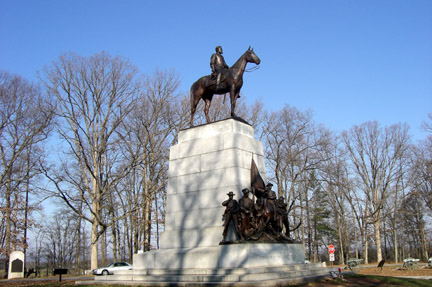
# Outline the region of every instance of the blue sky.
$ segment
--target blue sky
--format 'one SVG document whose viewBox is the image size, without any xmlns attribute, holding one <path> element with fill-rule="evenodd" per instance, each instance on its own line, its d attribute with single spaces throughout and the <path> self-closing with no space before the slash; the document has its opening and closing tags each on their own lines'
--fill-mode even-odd
<svg viewBox="0 0 432 287">
<path fill-rule="evenodd" d="M 181 78 L 181 91 L 187 92 L 193 82 L 201 76 L 210 73 L 209 60 L 217 45 L 223 46 L 226 63 L 231 66 L 250 44 L 261 59 L 260 69 L 245 75 L 242 94 L 249 103 L 261 98 L 269 110 L 279 109 L 287 103 L 302 110 L 312 109 L 315 120 L 338 132 L 369 120 L 378 120 L 383 126 L 407 121 L 415 140 L 426 137 L 418 128 L 432 110 L 432 0 L 371 0 L 261 1 L 165 1 L 27 0 L 0 0 L 0 69 L 19 74 L 33 81 L 37 80 L 36 73 L 63 53 L 71 51 L 86 56 L 102 51 L 128 58 L 143 73 L 151 73 L 156 69 L 175 69 Z"/>
</svg>

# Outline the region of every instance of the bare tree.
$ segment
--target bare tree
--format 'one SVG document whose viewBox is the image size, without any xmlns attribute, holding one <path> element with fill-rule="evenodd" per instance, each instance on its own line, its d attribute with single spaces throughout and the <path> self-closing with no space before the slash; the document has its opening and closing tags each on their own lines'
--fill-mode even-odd
<svg viewBox="0 0 432 287">
<path fill-rule="evenodd" d="M 324 127 L 317 126 L 313 121 L 311 112 L 302 112 L 293 107 L 285 106 L 282 110 L 271 113 L 266 116 L 263 127 L 263 136 L 265 151 L 270 173 L 269 178 L 273 178 L 278 188 L 278 196 L 284 196 L 289 203 L 297 199 L 297 203 L 292 210 L 294 227 L 298 224 L 303 216 L 304 212 L 304 208 L 303 201 L 307 200 L 305 192 L 306 192 L 307 183 L 301 182 L 307 180 L 311 171 L 319 168 L 322 163 L 326 160 L 323 150 L 327 145 L 330 134 Z M 304 244 L 304 227 L 302 225 L 302 238 Z M 296 212 L 299 208 L 300 213 Z"/>
<path fill-rule="evenodd" d="M 280 111 L 274 112 L 268 116 L 263 130 L 266 147 L 266 153 L 272 173 L 273 172 L 279 191 L 279 195 L 285 196 L 289 200 L 294 197 L 294 190 L 297 183 L 303 173 L 318 168 L 321 163 L 325 161 L 323 157 L 322 149 L 327 145 L 330 134 L 325 128 L 316 126 L 313 121 L 311 112 L 302 112 L 293 107 L 286 106 Z"/>
<path fill-rule="evenodd" d="M 432 141 L 429 145 L 426 139 L 425 141 L 420 141 L 416 146 L 413 146 L 412 151 L 413 151 L 411 160 L 410 171 L 410 184 L 415 192 L 419 193 L 429 211 L 432 211 Z"/>
<path fill-rule="evenodd" d="M 380 230 L 382 215 L 382 210 L 391 190 L 391 186 L 397 178 L 398 164 L 404 157 L 409 145 L 408 126 L 400 124 L 395 125 L 382 129 L 377 122 L 367 122 L 359 126 L 355 126 L 347 132 L 342 132 L 342 138 L 348 150 L 350 158 L 359 181 L 359 191 L 363 192 L 365 201 L 364 210 L 370 223 L 374 225 L 374 230 L 377 255 L 377 262 L 382 260 L 381 234 Z"/>
<path fill-rule="evenodd" d="M 138 87 L 136 80 L 136 68 L 128 61 L 119 57 L 113 57 L 105 53 L 96 54 L 88 58 L 71 53 L 60 56 L 59 60 L 44 69 L 42 79 L 49 93 L 56 97 L 58 105 L 58 115 L 60 120 L 57 129 L 58 133 L 67 145 L 68 152 L 61 167 L 56 167 L 62 173 L 47 170 L 46 174 L 54 185 L 58 196 L 75 212 L 92 225 L 91 234 L 91 269 L 98 267 L 98 239 L 105 231 L 109 224 L 103 215 L 104 199 L 113 188 L 130 170 L 130 166 L 123 169 L 117 169 L 119 152 L 115 147 L 118 140 L 116 132 L 126 116 L 131 112 Z"/>
<path fill-rule="evenodd" d="M 319 256 L 319 251 L 321 247 L 325 247 L 334 242 L 336 226 L 332 223 L 334 214 L 334 211 L 331 205 L 330 198 L 324 188 L 323 182 L 317 178 L 318 170 L 313 170 L 306 174 L 307 178 L 300 184 L 302 192 L 299 196 L 303 199 L 301 203 L 303 205 L 302 209 L 304 210 L 303 217 L 304 219 L 302 224 L 305 235 L 304 239 L 308 258 L 314 262 L 318 262 L 322 259 Z"/>
<path fill-rule="evenodd" d="M 78 262 L 76 260 L 77 254 L 80 250 L 77 245 L 81 242 L 80 237 L 82 236 L 81 231 L 81 218 L 69 208 L 67 209 L 64 208 L 57 211 L 45 221 L 41 221 L 40 229 L 43 233 L 42 237 L 40 234 L 39 250 L 34 250 L 40 254 L 39 257 L 45 257 L 45 260 L 51 268 L 58 267 L 68 268 L 72 269 L 72 267 L 81 268 L 81 266 L 77 266 Z M 40 266 L 42 260 L 39 258 L 39 264 L 36 266 Z"/>
<path fill-rule="evenodd" d="M 38 87 L 29 83 L 21 77 L 1 71 L 0 76 L 0 182 L 1 197 L 4 202 L 0 211 L 5 222 L 1 226 L 0 249 L 2 254 L 8 256 L 11 250 L 19 247 L 25 250 L 26 246 L 26 235 L 29 206 L 28 195 L 30 191 L 30 180 L 38 173 L 35 164 L 39 159 L 38 145 L 47 138 L 50 131 L 50 126 L 54 113 L 54 108 L 48 98 L 43 98 Z"/>
<path fill-rule="evenodd" d="M 429 113 L 427 116 L 428 119 L 422 122 L 422 126 L 421 126 L 424 131 L 428 133 L 428 138 L 432 137 L 432 113 Z"/>
<path fill-rule="evenodd" d="M 396 264 L 399 259 L 399 251 L 398 251 L 401 234 L 400 226 L 400 222 L 402 218 L 401 209 L 401 205 L 404 199 L 409 191 L 407 176 L 407 171 L 410 165 L 405 164 L 405 160 L 399 160 L 398 163 L 397 171 L 395 175 L 395 182 L 391 185 L 392 190 L 389 195 L 388 200 L 384 203 L 384 207 L 383 209 L 389 222 L 388 222 L 391 228 L 391 232 L 388 232 L 393 235 L 392 242 L 394 250 L 394 260 Z M 386 240 L 385 235 L 387 231 L 384 224 L 384 242 L 386 246 Z M 385 259 L 389 259 L 386 255 Z M 386 221 L 383 222 L 386 224 Z"/>
<path fill-rule="evenodd" d="M 428 121 L 424 121 L 422 125 L 422 129 L 428 134 L 425 139 L 418 142 L 413 148 L 413 152 L 412 157 L 410 178 L 414 189 L 420 194 L 429 210 L 432 211 L 432 112 L 428 116 Z"/>
<path fill-rule="evenodd" d="M 402 202 L 400 212 L 403 219 L 403 226 L 405 230 L 405 233 L 410 235 L 413 242 L 409 244 L 411 256 L 417 256 L 423 260 L 427 261 L 429 257 L 428 248 L 428 239 L 426 235 L 425 205 L 423 203 L 420 194 L 416 192 L 411 192 Z"/>
<path fill-rule="evenodd" d="M 351 246 L 356 246 L 357 239 L 353 235 L 354 239 L 350 241 L 349 226 L 354 230 L 356 226 L 352 226 L 350 219 L 350 210 L 347 201 L 346 194 L 350 194 L 351 185 L 347 163 L 347 156 L 346 151 L 340 144 L 340 138 L 333 135 L 333 139 L 330 143 L 330 147 L 327 151 L 330 153 L 325 157 L 328 159 L 323 166 L 320 173 L 324 188 L 329 198 L 330 203 L 334 212 L 334 217 L 335 227 L 337 228 L 339 251 L 339 258 L 340 264 L 345 264 L 345 259 L 348 259 Z"/>
<path fill-rule="evenodd" d="M 143 86 L 136 105 L 125 121 L 121 132 L 123 157 L 126 161 L 130 158 L 138 158 L 138 163 L 130 174 L 125 180 L 122 188 L 125 192 L 125 200 L 121 204 L 125 213 L 132 201 L 137 207 L 129 221 L 129 231 L 133 240 L 135 252 L 142 247 L 146 251 L 151 250 L 152 226 L 158 227 L 156 215 L 158 200 L 166 196 L 159 196 L 166 192 L 169 151 L 170 146 L 174 144 L 178 132 L 187 122 L 186 112 L 181 110 L 182 105 L 176 91 L 179 85 L 178 75 L 173 71 L 162 71 L 156 70 L 152 75 L 143 77 Z"/>
</svg>

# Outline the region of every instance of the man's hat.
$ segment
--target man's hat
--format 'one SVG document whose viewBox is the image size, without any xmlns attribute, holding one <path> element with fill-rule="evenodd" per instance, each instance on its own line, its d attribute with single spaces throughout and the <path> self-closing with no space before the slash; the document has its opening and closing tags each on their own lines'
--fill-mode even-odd
<svg viewBox="0 0 432 287">
<path fill-rule="evenodd" d="M 249 189 L 247 188 L 245 188 L 241 191 L 244 193 L 249 193 Z"/>
<path fill-rule="evenodd" d="M 266 186 L 273 186 L 273 184 L 269 182 Z"/>
<path fill-rule="evenodd" d="M 231 191 L 228 193 L 226 194 L 229 196 L 234 196 L 235 194 Z"/>
</svg>

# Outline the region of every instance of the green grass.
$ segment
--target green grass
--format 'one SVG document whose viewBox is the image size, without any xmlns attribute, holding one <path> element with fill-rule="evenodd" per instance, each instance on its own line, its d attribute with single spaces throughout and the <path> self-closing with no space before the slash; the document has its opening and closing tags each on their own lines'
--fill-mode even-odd
<svg viewBox="0 0 432 287">
<path fill-rule="evenodd" d="M 428 287 L 432 286 L 432 280 L 406 278 L 404 278 L 385 276 L 364 275 L 352 274 L 345 277 L 347 279 L 352 278 L 363 279 L 367 282 L 369 281 L 373 284 L 377 284 L 369 286 L 390 287 L 395 287 L 399 286 L 408 287 L 421 287 L 423 286 Z M 369 285 L 365 284 L 357 285 L 364 287 Z M 349 285 L 352 286 L 357 286 L 355 285 Z"/>
</svg>

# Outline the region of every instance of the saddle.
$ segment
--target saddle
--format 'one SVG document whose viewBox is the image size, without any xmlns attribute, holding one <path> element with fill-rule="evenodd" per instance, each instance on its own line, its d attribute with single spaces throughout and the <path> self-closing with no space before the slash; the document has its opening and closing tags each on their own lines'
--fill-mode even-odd
<svg viewBox="0 0 432 287">
<path fill-rule="evenodd" d="M 210 75 L 211 84 L 216 84 L 218 73 L 214 72 Z M 220 84 L 224 82 L 226 79 L 226 73 L 221 73 L 220 82 Z"/>
<path fill-rule="evenodd" d="M 227 75 L 228 72 L 226 71 L 222 73 L 221 74 L 219 85 L 219 87 L 216 92 L 220 92 L 222 88 L 222 87 L 226 87 L 224 85 L 226 81 Z M 209 79 L 208 86 L 216 86 L 217 84 L 217 79 L 218 73 L 214 72 L 209 75 Z M 242 96 L 238 95 L 237 98 L 239 98 Z M 225 103 L 225 99 L 224 97 L 224 101 Z"/>
</svg>

